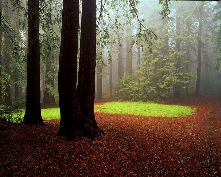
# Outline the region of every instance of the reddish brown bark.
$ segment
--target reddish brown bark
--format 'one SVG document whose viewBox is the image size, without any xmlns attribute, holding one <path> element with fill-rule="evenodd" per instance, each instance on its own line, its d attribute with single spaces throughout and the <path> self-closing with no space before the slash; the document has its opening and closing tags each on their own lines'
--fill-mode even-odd
<svg viewBox="0 0 221 177">
<path fill-rule="evenodd" d="M 1 67 L 2 61 L 2 57 L 1 53 L 2 49 L 2 28 L 0 28 L 0 77 L 1 79 L 1 76 L 2 72 L 1 74 L 2 69 Z M 0 24 L 1 24 L 2 10 L 2 0 L 0 0 Z M 2 84 L 0 79 L 0 102 L 2 101 Z"/>
<path fill-rule="evenodd" d="M 95 137 L 102 133 L 102 132 L 97 125 L 97 123 L 95 119 L 94 110 L 95 88 L 95 78 L 96 56 L 96 0 L 86 0 L 82 1 L 82 12 L 81 31 L 80 54 L 78 85 L 78 98 L 81 111 L 85 118 L 85 124 L 89 126 L 86 131 L 89 136 Z"/>
<path fill-rule="evenodd" d="M 26 106 L 26 110 L 24 118 L 24 122 L 26 123 L 37 124 L 43 124 L 43 121 L 41 116 L 40 95 L 40 56 L 39 35 L 39 1 L 37 0 L 29 0 L 28 3 L 28 45 L 27 66 L 27 77 Z"/>
<path fill-rule="evenodd" d="M 61 41 L 59 64 L 59 101 L 61 118 L 60 125 L 59 135 L 67 137 L 69 139 L 74 139 L 79 130 L 81 130 L 83 126 L 81 123 L 83 117 L 81 114 L 78 102 L 77 95 L 76 85 L 77 81 L 77 61 L 78 39 L 79 17 L 79 0 L 64 0 L 63 3 L 62 26 Z"/>
</svg>

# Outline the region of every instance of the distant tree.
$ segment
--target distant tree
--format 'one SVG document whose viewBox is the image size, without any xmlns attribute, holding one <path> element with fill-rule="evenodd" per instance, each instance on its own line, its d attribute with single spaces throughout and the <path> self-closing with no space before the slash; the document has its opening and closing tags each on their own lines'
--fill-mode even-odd
<svg viewBox="0 0 221 177">
<path fill-rule="evenodd" d="M 198 49 L 197 62 L 198 66 L 197 67 L 197 79 L 196 86 L 195 95 L 199 95 L 200 93 L 201 77 L 201 64 L 202 64 L 201 62 L 202 58 L 201 54 L 202 48 L 202 39 L 201 41 L 202 30 L 203 20 L 202 22 L 203 8 L 204 4 L 202 1 L 199 7 L 199 24 L 198 39 Z"/>
<path fill-rule="evenodd" d="M 118 79 L 121 79 L 123 77 L 124 73 L 123 61 L 122 54 L 123 50 L 122 43 L 122 38 L 121 40 L 119 33 L 118 36 L 118 51 L 119 49 L 118 54 Z"/>
<path fill-rule="evenodd" d="M 28 44 L 27 65 L 27 81 L 26 102 L 26 109 L 25 113 L 24 120 L 25 123 L 36 124 L 43 124 L 43 121 L 41 116 L 40 95 L 40 56 L 39 35 L 39 0 L 29 0 L 28 3 Z"/>
<path fill-rule="evenodd" d="M 180 13 L 180 9 L 178 6 L 176 14 L 176 36 L 180 36 L 181 28 L 180 30 L 181 26 L 180 28 L 181 19 L 180 15 L 179 11 Z M 179 71 L 182 60 L 181 62 L 182 59 L 181 56 L 178 55 L 175 62 L 176 73 L 178 77 L 177 78 L 179 81 L 180 73 L 179 75 L 180 69 Z M 178 82 L 174 84 L 174 96 L 175 98 L 179 98 L 180 96 L 181 89 Z M 176 40 L 176 48 L 179 53 L 181 50 L 181 41 L 178 37 Z"/>
<path fill-rule="evenodd" d="M 102 82 L 103 78 L 102 77 L 103 66 L 102 59 L 103 61 L 102 57 L 102 53 L 99 54 L 99 59 L 97 69 L 97 99 L 100 100 L 102 99 L 102 84 L 103 86 Z"/>
<path fill-rule="evenodd" d="M 9 52 L 11 51 L 7 49 L 11 48 L 9 46 L 10 40 L 7 32 L 5 32 L 4 37 L 5 41 L 5 45 L 4 56 L 6 61 L 5 62 L 5 69 L 7 73 L 7 78 L 5 84 L 6 84 L 5 87 L 6 87 L 5 90 L 5 104 L 9 106 L 12 106 L 11 88 L 10 81 L 10 76 L 11 74 L 10 69 L 11 57 Z M 5 7 L 5 14 L 4 14 L 7 19 L 9 16 L 8 7 L 9 9 L 9 1 L 7 0 L 5 2 L 6 9 Z"/>
<path fill-rule="evenodd" d="M 110 43 L 110 50 L 109 55 L 110 59 L 109 57 L 110 65 L 109 76 L 109 80 L 110 96 L 111 99 L 113 96 L 113 63 L 112 59 L 113 61 L 112 54 L 112 49 L 113 45 L 112 44 L 112 40 Z"/>
<path fill-rule="evenodd" d="M 132 75 L 132 48 L 131 44 L 132 40 L 132 28 L 130 25 L 128 28 L 127 26 L 126 33 L 127 31 L 126 44 L 127 45 L 126 48 L 127 52 L 126 63 L 126 74 L 128 75 Z"/>
</svg>

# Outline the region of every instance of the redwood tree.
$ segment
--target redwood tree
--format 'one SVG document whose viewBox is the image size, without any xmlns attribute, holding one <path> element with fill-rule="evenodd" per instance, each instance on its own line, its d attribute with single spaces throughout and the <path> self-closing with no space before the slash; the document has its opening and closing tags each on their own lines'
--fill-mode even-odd
<svg viewBox="0 0 221 177">
<path fill-rule="evenodd" d="M 1 77 L 2 73 L 1 70 L 3 69 L 1 68 L 2 66 L 1 67 L 2 61 L 2 57 L 1 53 L 2 49 L 2 28 L 0 28 L 0 79 L 1 79 L 2 75 Z M 1 25 L 1 21 L 2 17 L 1 19 L 2 15 L 2 0 L 0 0 L 0 23 Z M 0 104 L 2 100 L 2 85 L 1 80 L 0 81 Z"/>
<path fill-rule="evenodd" d="M 95 17 L 96 9 L 96 0 L 84 0 L 82 6 L 83 9 L 82 14 L 81 51 L 80 58 L 79 72 L 78 93 L 76 88 L 77 78 L 77 61 L 78 39 L 79 17 L 79 0 L 64 0 L 63 3 L 62 26 L 61 43 L 59 63 L 59 101 L 61 117 L 59 135 L 64 136 L 68 139 L 71 140 L 78 136 L 87 136 L 91 138 L 94 138 L 102 132 L 97 126 L 94 114 L 94 95 L 95 90 L 94 85 L 95 78 L 96 40 L 96 15 Z"/>
<path fill-rule="evenodd" d="M 24 118 L 24 122 L 26 123 L 37 124 L 43 124 L 43 121 L 41 116 L 40 95 L 40 56 L 39 35 L 39 0 L 29 0 L 28 3 L 28 44 L 27 65 L 27 81 L 26 102 L 26 110 Z"/>
<path fill-rule="evenodd" d="M 93 138 L 97 136 L 101 133 L 104 133 L 99 128 L 95 119 L 94 110 L 95 88 L 95 78 L 96 56 L 96 0 L 83 0 L 82 3 L 82 13 L 81 28 L 80 51 L 79 71 L 78 78 L 78 97 L 80 108 L 82 113 L 85 118 L 84 124 L 88 126 L 86 132 L 88 136 Z"/>
</svg>

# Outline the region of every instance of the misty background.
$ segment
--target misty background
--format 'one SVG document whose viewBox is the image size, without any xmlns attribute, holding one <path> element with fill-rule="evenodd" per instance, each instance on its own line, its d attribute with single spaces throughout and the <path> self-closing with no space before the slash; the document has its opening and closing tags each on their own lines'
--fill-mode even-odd
<svg viewBox="0 0 221 177">
<path fill-rule="evenodd" d="M 114 99 L 140 101 L 160 101 L 165 99 L 178 98 L 182 95 L 221 95 L 221 72 L 220 68 L 221 52 L 221 17 L 220 8 L 221 4 L 219 2 L 203 1 L 178 2 L 174 1 L 170 2 L 168 11 L 163 11 L 162 5 L 158 1 L 144 0 L 124 1 L 105 0 L 101 1 L 97 0 L 97 55 L 96 78 L 96 100 L 107 99 Z M 27 75 L 26 69 L 27 51 L 27 4 L 26 0 L 18 1 L 3 0 L 2 7 L 2 32 L 1 37 L 2 41 L 1 52 L 1 100 L 7 104 L 25 108 L 26 81 Z M 58 77 L 61 30 L 62 1 L 58 0 L 46 0 L 40 2 L 40 36 L 41 58 L 41 102 L 44 104 L 58 104 Z M 168 17 L 164 17 L 169 13 Z"/>
</svg>

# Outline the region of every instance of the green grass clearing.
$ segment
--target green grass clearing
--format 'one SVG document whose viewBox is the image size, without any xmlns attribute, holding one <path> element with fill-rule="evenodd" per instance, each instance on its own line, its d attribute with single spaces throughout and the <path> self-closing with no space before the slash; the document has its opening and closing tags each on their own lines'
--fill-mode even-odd
<svg viewBox="0 0 221 177">
<path fill-rule="evenodd" d="M 45 109 L 41 109 L 41 113 L 43 120 L 48 120 L 59 119 L 60 117 L 60 108 L 49 108 Z M 22 109 L 22 113 L 21 116 L 24 117 L 25 111 L 26 110 Z"/>
<path fill-rule="evenodd" d="M 128 114 L 145 116 L 158 117 L 179 117 L 187 115 L 191 115 L 195 113 L 196 109 L 195 108 L 193 109 L 188 107 L 175 105 L 167 105 L 159 104 L 148 102 L 108 102 L 102 105 L 98 105 L 94 108 L 97 112 L 101 112 L 115 114 Z"/>
<path fill-rule="evenodd" d="M 195 108 L 193 109 L 188 107 L 175 105 L 167 105 L 159 104 L 148 102 L 108 102 L 102 105 L 95 105 L 95 112 L 101 112 L 115 114 L 127 114 L 138 115 L 156 117 L 179 117 L 187 115 L 191 115 L 195 113 L 196 109 Z M 43 120 L 47 120 L 60 119 L 60 108 L 49 108 L 47 109 L 41 109 L 41 112 Z M 21 109 L 21 117 L 23 118 L 25 113 L 25 109 Z M 17 118 L 13 116 L 15 119 Z"/>
</svg>

